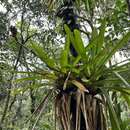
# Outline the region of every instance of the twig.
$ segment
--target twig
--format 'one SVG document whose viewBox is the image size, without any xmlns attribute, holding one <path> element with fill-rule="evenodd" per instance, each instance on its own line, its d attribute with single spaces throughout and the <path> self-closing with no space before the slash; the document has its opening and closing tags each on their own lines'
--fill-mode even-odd
<svg viewBox="0 0 130 130">
<path fill-rule="evenodd" d="M 81 32 L 87 35 L 88 39 L 90 39 L 89 34 L 89 32 L 84 31 L 80 29 L 79 28 L 80 32 Z"/>
<path fill-rule="evenodd" d="M 49 100 L 47 100 L 51 94 L 52 93 L 52 89 L 50 93 L 50 90 L 43 100 L 36 110 L 35 109 L 34 113 L 37 113 L 38 110 L 41 109 L 40 112 L 33 126 L 32 130 L 35 130 L 35 128 L 41 116 L 43 111 L 47 104 L 47 101 Z M 45 105 L 45 103 L 46 103 L 46 104 Z M 42 107 L 43 108 L 41 108 L 41 107 Z"/>
<path fill-rule="evenodd" d="M 3 114 L 0 121 L 0 124 L 3 124 L 7 111 L 9 106 L 10 96 L 12 83 L 11 83 L 14 76 L 14 72 L 13 71 L 11 78 L 10 77 L 9 89 L 7 94 L 7 98 L 5 104 Z M 14 66 L 14 70 L 16 70 L 20 57 L 21 52 L 22 48 L 23 47 L 20 47 L 17 59 Z M 15 39 L 17 42 L 18 43 L 19 43 L 17 37 L 15 37 Z"/>
<path fill-rule="evenodd" d="M 93 31 L 93 29 L 94 28 L 92 22 L 89 20 L 85 18 L 78 15 L 77 16 L 77 17 L 84 20 L 85 21 L 87 21 Z"/>
</svg>

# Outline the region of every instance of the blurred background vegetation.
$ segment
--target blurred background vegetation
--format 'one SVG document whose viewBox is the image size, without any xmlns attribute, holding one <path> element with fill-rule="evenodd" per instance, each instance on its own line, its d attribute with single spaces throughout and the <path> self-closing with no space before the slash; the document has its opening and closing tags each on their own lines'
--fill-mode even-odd
<svg viewBox="0 0 130 130">
<path fill-rule="evenodd" d="M 49 90 L 54 87 L 53 80 L 56 78 L 52 77 L 52 81 L 47 79 L 44 70 L 51 72 L 51 69 L 44 63 L 35 55 L 30 47 L 31 44 L 40 44 L 43 50 L 45 50 L 49 57 L 53 58 L 58 63 L 64 46 L 65 40 L 65 34 L 63 28 L 64 21 L 56 16 L 57 12 L 63 5 L 64 1 L 62 0 L 19 0 L 0 0 L 0 124 L 1 130 L 55 130 L 55 98 L 56 92 L 52 93 L 48 98 L 47 101 L 44 101 L 46 97 Z M 84 46 L 88 46 L 87 45 L 92 37 L 90 37 L 96 27 L 99 32 L 103 18 L 105 18 L 107 23 L 106 31 L 105 36 L 106 40 L 105 43 L 105 47 L 114 46 L 120 38 L 130 31 L 130 0 L 76 0 L 75 5 L 74 3 L 75 12 L 77 15 L 77 21 L 80 26 L 80 30 L 82 38 L 84 42 Z M 120 93 L 110 93 L 110 96 L 113 102 L 114 103 L 120 105 L 119 109 L 126 130 L 130 130 L 130 101 L 129 97 L 125 96 L 127 98 L 120 97 Z M 130 50 L 130 41 L 128 41 L 127 44 L 118 50 L 118 54 L 114 55 L 109 63 L 111 65 L 116 64 L 124 60 L 129 63 Z M 128 69 L 127 73 L 120 72 L 120 74 L 127 78 L 129 83 L 130 74 Z M 10 28 L 11 26 L 16 28 L 16 33 L 17 37 L 13 36 Z M 43 81 L 40 76 L 37 77 L 36 73 L 43 73 L 41 77 L 45 79 L 43 83 Z M 109 130 L 111 130 L 110 120 L 108 120 L 108 126 Z M 42 110 L 44 105 L 42 104 L 46 104 L 43 112 Z M 111 85 L 109 81 L 107 85 Z M 38 71 L 35 73 L 36 69 Z M 38 113 L 42 113 L 41 115 Z"/>
</svg>

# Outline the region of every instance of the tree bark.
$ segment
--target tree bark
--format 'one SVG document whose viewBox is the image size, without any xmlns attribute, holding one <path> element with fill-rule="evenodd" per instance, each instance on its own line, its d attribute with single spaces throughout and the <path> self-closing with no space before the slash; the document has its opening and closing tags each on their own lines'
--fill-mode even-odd
<svg viewBox="0 0 130 130">
<path fill-rule="evenodd" d="M 130 17 L 130 0 L 126 0 L 128 8 L 128 13 Z"/>
</svg>

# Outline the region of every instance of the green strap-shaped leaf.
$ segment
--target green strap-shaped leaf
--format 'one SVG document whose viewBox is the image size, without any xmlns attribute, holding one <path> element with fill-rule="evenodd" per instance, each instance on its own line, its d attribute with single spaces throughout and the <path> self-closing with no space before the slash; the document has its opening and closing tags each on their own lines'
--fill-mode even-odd
<svg viewBox="0 0 130 130">
<path fill-rule="evenodd" d="M 106 26 L 106 19 L 103 19 L 102 23 L 100 27 L 100 30 L 99 35 L 97 41 L 97 53 L 99 53 L 103 46 L 104 40 L 105 28 L 106 28 L 105 24 Z"/>
<path fill-rule="evenodd" d="M 86 59 L 86 51 L 81 37 L 80 32 L 79 30 L 75 29 L 74 32 L 75 43 L 71 43 L 74 44 L 75 47 L 77 52 L 78 52 L 78 55 L 79 53 L 82 57 L 82 58 Z"/>
<path fill-rule="evenodd" d="M 54 69 L 52 68 L 56 69 L 56 65 L 55 60 L 49 57 L 43 48 L 44 47 L 42 47 L 39 45 L 33 43 L 33 44 L 30 45 L 31 48 L 38 57 L 39 58 L 45 63 L 46 63 L 46 64 L 49 68 Z"/>
<path fill-rule="evenodd" d="M 121 86 L 115 85 L 117 86 L 104 86 L 100 84 L 101 85 L 97 87 L 99 88 L 103 89 L 101 88 L 106 89 L 110 91 L 120 92 L 122 94 L 126 94 L 130 96 L 130 88 L 125 88 Z M 116 80 L 113 80 L 109 82 L 115 83 Z M 116 83 L 121 84 L 120 80 L 118 83 L 118 79 Z M 108 79 L 106 82 L 106 85 L 109 81 Z M 105 84 L 104 80 L 103 83 L 104 84 Z"/>
<path fill-rule="evenodd" d="M 104 95 L 105 95 L 108 107 L 109 111 L 110 120 L 112 128 L 112 130 L 121 130 L 120 123 L 119 125 L 120 122 L 117 117 L 117 115 L 113 107 L 113 105 L 108 94 L 106 90 L 103 90 Z"/>
<path fill-rule="evenodd" d="M 89 2 L 88 0 L 83 0 L 84 2 L 86 11 L 90 11 L 90 7 Z"/>
<path fill-rule="evenodd" d="M 125 45 L 126 44 L 127 44 L 130 39 L 130 32 L 129 32 L 125 35 L 124 35 L 122 39 L 118 41 L 120 42 L 116 43 L 116 46 L 114 46 L 111 52 L 108 52 L 104 55 L 106 55 L 102 60 L 100 63 L 99 69 L 103 69 L 102 68 L 111 58 L 118 50 L 119 49 Z M 102 51 L 103 51 L 103 50 L 102 49 Z"/>
<path fill-rule="evenodd" d="M 103 46 L 104 41 L 104 37 L 105 29 L 106 21 L 104 18 L 103 20 L 100 27 L 99 34 L 98 33 L 96 28 L 93 28 L 91 40 L 87 47 L 86 46 L 86 51 L 90 50 L 91 48 L 91 54 L 93 59 L 98 53 L 100 53 L 101 50 Z"/>
<path fill-rule="evenodd" d="M 117 72 L 113 72 L 124 84 L 126 87 L 130 88 L 130 84 L 123 78 L 125 77 L 123 77 Z"/>
<path fill-rule="evenodd" d="M 28 77 L 20 78 L 13 81 L 15 82 L 19 83 L 18 82 L 28 81 L 39 80 L 43 79 L 43 76 L 30 76 L 32 77 Z"/>
<path fill-rule="evenodd" d="M 66 33 L 69 37 L 71 42 L 74 43 L 75 42 L 73 34 L 69 28 L 66 24 L 64 24 L 64 28 Z"/>
<path fill-rule="evenodd" d="M 77 62 L 78 64 L 81 58 L 81 56 L 77 56 L 74 62 L 73 63 L 74 68 L 77 64 Z"/>
<path fill-rule="evenodd" d="M 127 103 L 130 109 L 130 95 L 129 95 L 122 93 L 123 98 L 124 98 Z"/>
<path fill-rule="evenodd" d="M 51 81 L 56 80 L 56 77 L 53 75 L 50 74 L 48 75 L 43 76 L 45 77 L 41 76 L 34 76 L 21 78 L 14 80 L 14 82 L 18 82 L 17 83 L 19 82 L 30 81 L 36 80 L 49 79 Z"/>
<path fill-rule="evenodd" d="M 80 0 L 76 0 L 76 5 L 77 3 L 78 7 L 80 7 L 80 3 L 81 1 Z"/>
<path fill-rule="evenodd" d="M 92 59 L 93 59 L 97 51 L 97 45 L 98 41 L 97 43 L 98 35 L 98 33 L 96 28 L 93 28 L 91 36 L 91 39 L 89 43 L 85 48 L 86 52 L 89 52 L 89 56 L 90 54 Z"/>
<path fill-rule="evenodd" d="M 64 49 L 61 54 L 60 63 L 62 71 L 66 72 L 65 66 L 66 68 L 68 65 L 68 60 L 69 52 L 70 40 L 69 36 L 67 33 L 65 45 Z"/>
<path fill-rule="evenodd" d="M 68 63 L 68 55 L 67 50 L 63 50 L 61 54 L 61 57 L 60 61 L 61 67 L 66 67 Z"/>
<path fill-rule="evenodd" d="M 83 42 L 81 38 L 80 33 L 77 29 L 73 31 L 75 32 L 73 34 L 67 25 L 64 25 L 65 30 L 67 35 L 69 36 L 71 44 L 73 44 L 74 47 L 79 56 L 81 56 L 81 60 L 86 60 L 87 59 L 86 56 L 86 52 Z"/>
<path fill-rule="evenodd" d="M 130 32 L 129 32 L 117 43 L 116 44 L 116 45 L 108 55 L 104 62 L 107 62 L 115 53 L 115 52 L 126 44 L 127 44 L 130 39 Z"/>
</svg>

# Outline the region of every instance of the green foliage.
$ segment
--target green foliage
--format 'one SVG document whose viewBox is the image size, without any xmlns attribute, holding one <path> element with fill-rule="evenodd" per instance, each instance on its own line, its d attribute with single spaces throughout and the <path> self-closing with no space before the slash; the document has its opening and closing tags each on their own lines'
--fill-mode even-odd
<svg viewBox="0 0 130 130">
<path fill-rule="evenodd" d="M 46 64 L 49 68 L 56 69 L 56 65 L 55 61 L 51 58 L 49 58 L 47 54 L 43 49 L 42 47 L 36 44 L 31 44 L 30 47 L 34 52 L 42 61 L 46 63 Z"/>
<path fill-rule="evenodd" d="M 45 63 L 46 63 L 50 70 L 54 71 L 54 72 L 57 76 L 57 78 L 62 75 L 68 75 L 66 79 L 67 80 L 60 81 L 63 84 L 64 88 L 62 89 L 67 89 L 69 84 L 71 83 L 75 86 L 81 91 L 85 92 L 89 92 L 89 90 L 86 86 L 91 86 L 93 89 L 100 88 L 102 91 L 101 95 L 104 95 L 106 99 L 107 103 L 108 110 L 112 128 L 113 130 L 117 129 L 119 130 L 123 130 L 124 128 L 120 123 L 121 117 L 118 117 L 108 93 L 107 90 L 112 92 L 116 91 L 121 93 L 124 94 L 130 95 L 129 84 L 119 73 L 120 73 L 121 69 L 127 67 L 128 63 L 118 67 L 114 66 L 106 67 L 106 63 L 110 61 L 113 55 L 130 40 L 130 32 L 126 33 L 115 45 L 116 46 L 110 46 L 106 50 L 105 43 L 105 34 L 104 36 L 105 30 L 105 20 L 103 20 L 101 27 L 100 25 L 99 33 L 92 33 L 92 39 L 86 48 L 84 47 L 82 39 L 78 30 L 74 30 L 74 33 L 71 32 L 69 28 L 65 25 L 65 30 L 67 35 L 66 39 L 66 43 L 64 49 L 61 53 L 61 57 L 59 65 L 60 65 L 60 72 L 55 71 L 56 69 L 56 62 L 55 60 L 48 57 L 46 53 L 42 48 L 41 46 L 34 44 L 31 45 L 31 47 L 37 56 Z M 68 60 L 69 52 L 69 47 L 70 41 L 74 46 L 79 56 L 79 57 L 71 64 L 76 65 L 80 59 L 83 61 L 80 67 L 78 69 L 77 66 L 71 66 L 70 70 L 69 68 L 68 70 L 68 65 L 70 65 L 73 60 L 73 59 Z M 84 82 L 83 84 L 78 81 L 74 80 L 77 76 L 80 75 L 80 79 L 84 78 Z M 30 78 L 25 78 L 25 80 L 37 79 L 39 77 L 28 77 Z M 109 81 L 111 81 L 110 77 L 114 77 L 112 81 L 112 85 L 108 86 Z M 70 71 L 74 69 L 76 70 L 80 70 L 79 71 L 78 75 L 73 71 L 72 72 Z M 120 87 L 121 82 L 125 84 L 121 86 Z M 74 76 L 71 80 L 70 75 Z M 18 81 L 23 81 L 23 79 L 19 79 Z M 73 74 L 71 74 L 67 73 L 69 72 Z M 117 86 L 114 86 L 114 82 L 115 84 Z M 127 71 L 127 68 L 126 70 L 123 71 Z M 85 75 L 81 74 L 84 73 Z M 47 77 L 44 78 L 48 79 Z"/>
<path fill-rule="evenodd" d="M 61 70 L 66 72 L 66 69 L 63 68 L 66 68 L 68 66 L 68 62 L 69 50 L 70 42 L 69 38 L 70 40 L 69 35 L 66 36 L 66 41 L 64 49 L 62 53 L 61 54 L 60 62 Z"/>
<path fill-rule="evenodd" d="M 89 35 L 89 44 L 85 47 L 82 37 L 79 30 L 75 30 L 72 33 L 66 24 L 64 28 L 66 35 L 66 40 L 63 48 L 61 47 L 64 40 L 60 40 L 64 37 L 63 29 L 58 24 L 59 20 L 56 21 L 55 15 L 57 8 L 63 4 L 63 0 L 23 1 L 14 0 L 11 4 L 7 1 L 1 1 L 2 5 L 7 9 L 6 13 L 0 13 L 1 20 L 0 29 L 1 27 L 0 56 L 0 100 L 1 104 L 0 109 L 0 120 L 5 113 L 4 123 L 0 123 L 4 129 L 25 129 L 27 130 L 32 128 L 44 130 L 53 130 L 55 125 L 54 111 L 60 110 L 60 115 L 63 125 L 69 123 L 62 117 L 64 116 L 69 120 L 70 98 L 74 98 L 77 103 L 76 110 L 76 127 L 80 124 L 79 118 L 81 112 L 83 116 L 86 124 L 89 122 L 92 117 L 97 121 L 101 119 L 103 125 L 101 129 L 105 130 L 105 123 L 106 119 L 111 130 L 121 130 L 130 129 L 129 124 L 130 120 L 128 118 L 130 103 L 129 94 L 130 96 L 130 66 L 129 59 L 117 64 L 113 65 L 111 59 L 115 54 L 117 52 L 129 42 L 130 38 L 128 14 L 125 1 L 119 0 L 114 1 L 96 0 L 76 0 L 76 7 L 75 5 L 76 12 L 82 12 L 80 17 L 78 19 L 81 24 L 81 32 L 84 32 Z M 18 31 L 17 35 L 18 41 L 9 35 L 9 31 L 10 21 L 16 22 L 16 26 Z M 69 48 L 71 42 L 78 54 L 76 58 L 71 55 Z M 98 113 L 100 118 L 94 115 L 87 115 L 86 110 L 90 113 Z M 23 47 L 21 55 L 19 57 L 19 48 Z M 75 91 L 68 92 L 72 85 Z M 84 31 L 83 26 L 87 23 L 87 29 Z M 107 113 L 107 118 L 104 118 L 104 113 Z M 54 110 L 54 102 L 55 104 L 56 110 Z M 9 97 L 9 100 L 3 100 L 7 98 Z M 7 105 L 7 113 L 6 110 L 6 103 Z M 5 101 L 5 107 L 3 104 Z M 87 117 L 89 121 L 87 123 Z M 57 128 L 59 125 L 57 122 Z M 5 25 L 9 23 L 6 27 Z"/>
</svg>

